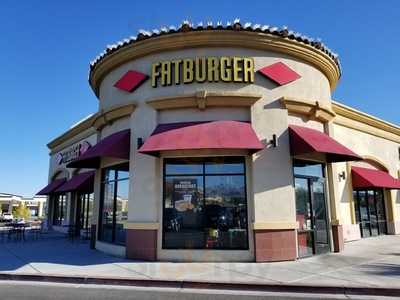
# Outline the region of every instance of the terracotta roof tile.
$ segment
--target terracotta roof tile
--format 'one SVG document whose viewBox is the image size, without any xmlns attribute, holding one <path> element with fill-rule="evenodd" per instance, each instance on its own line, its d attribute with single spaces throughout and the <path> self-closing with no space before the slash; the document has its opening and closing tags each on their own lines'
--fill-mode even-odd
<svg viewBox="0 0 400 300">
<path fill-rule="evenodd" d="M 287 26 L 283 26 L 282 28 L 272 27 L 268 25 L 254 24 L 247 22 L 243 25 L 241 24 L 239 19 L 235 19 L 232 23 L 228 21 L 225 26 L 220 22 L 214 23 L 208 21 L 206 25 L 201 22 L 195 25 L 186 20 L 177 28 L 174 26 L 164 27 L 150 31 L 140 30 L 136 37 L 132 36 L 121 41 L 115 44 L 110 45 L 90 63 L 90 72 L 95 68 L 97 64 L 107 56 L 112 53 L 123 47 L 139 41 L 167 34 L 172 34 L 178 32 L 184 32 L 208 30 L 242 30 L 266 33 L 297 41 L 311 46 L 323 52 L 332 58 L 338 66 L 340 71 L 340 63 L 338 57 L 338 55 L 322 43 L 320 39 L 314 39 L 296 32 L 289 30 Z"/>
</svg>

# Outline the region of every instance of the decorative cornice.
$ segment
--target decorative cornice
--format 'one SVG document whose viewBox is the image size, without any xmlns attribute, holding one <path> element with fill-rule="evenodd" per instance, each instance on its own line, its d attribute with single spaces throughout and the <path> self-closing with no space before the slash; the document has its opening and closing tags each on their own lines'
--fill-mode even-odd
<svg viewBox="0 0 400 300">
<path fill-rule="evenodd" d="M 92 124 L 92 126 L 96 128 L 96 130 L 100 130 L 105 126 L 110 124 L 116 120 L 127 116 L 130 116 L 132 113 L 136 108 L 136 104 L 127 104 L 129 105 L 119 106 L 114 106 L 109 108 L 105 110 L 102 110 L 97 113 L 95 118 Z"/>
<path fill-rule="evenodd" d="M 125 63 L 147 55 L 162 52 L 192 48 L 205 47 L 233 47 L 246 48 L 271 51 L 285 54 L 299 59 L 311 64 L 323 72 L 328 79 L 332 90 L 334 89 L 340 77 L 340 69 L 335 59 L 328 54 L 318 49 L 310 44 L 300 43 L 298 41 L 260 31 L 250 31 L 220 30 L 217 29 L 213 30 L 178 32 L 169 34 L 161 35 L 127 44 L 108 53 L 92 66 L 89 76 L 89 83 L 98 98 L 100 85 L 105 76 L 114 69 Z"/>
<path fill-rule="evenodd" d="M 68 140 L 71 139 L 82 132 L 91 128 L 94 120 L 97 116 L 97 114 L 94 114 L 90 116 L 90 117 L 79 123 L 65 132 L 61 135 L 51 141 L 47 144 L 47 147 L 51 150 Z M 95 131 L 91 133 L 89 134 L 91 134 L 95 132 Z"/>
<path fill-rule="evenodd" d="M 262 98 L 263 95 L 246 93 L 228 92 L 209 92 L 204 90 L 191 94 L 159 98 L 148 101 L 146 103 L 157 110 L 161 110 L 183 108 L 197 108 L 202 110 L 208 107 L 250 107 L 257 101 Z"/>
<path fill-rule="evenodd" d="M 288 97 L 282 97 L 280 100 L 283 106 L 287 109 L 289 113 L 299 114 L 307 116 L 309 119 L 316 120 L 322 122 L 328 122 L 332 120 L 336 115 L 334 111 L 327 104 L 323 104 L 319 101 L 306 99 L 300 99 Z"/>
<path fill-rule="evenodd" d="M 332 121 L 336 124 L 369 134 L 392 141 L 400 144 L 400 127 L 365 113 L 349 107 L 337 102 L 332 101 L 332 108 L 335 113 L 338 116 Z"/>
<path fill-rule="evenodd" d="M 64 133 L 47 144 L 47 147 L 51 150 L 51 154 L 59 150 L 56 148 L 67 141 L 71 141 L 70 145 L 71 143 L 77 142 L 76 137 L 81 133 L 88 130 L 88 134 L 79 138 L 82 139 L 95 133 L 102 128 L 107 125 L 118 119 L 128 116 L 135 110 L 137 104 L 127 104 L 129 105 L 115 106 L 111 107 L 105 110 L 101 110 L 83 121 L 74 126 Z"/>
</svg>

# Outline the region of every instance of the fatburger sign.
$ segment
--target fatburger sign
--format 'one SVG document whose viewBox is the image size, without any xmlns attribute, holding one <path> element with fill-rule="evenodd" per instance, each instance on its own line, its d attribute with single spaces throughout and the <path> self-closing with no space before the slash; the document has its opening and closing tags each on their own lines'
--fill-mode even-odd
<svg viewBox="0 0 400 300">
<path fill-rule="evenodd" d="M 91 146 L 89 142 L 85 141 L 82 142 L 71 147 L 64 151 L 58 153 L 56 157 L 57 162 L 59 165 L 68 163 L 76 159 L 88 150 Z"/>
<path fill-rule="evenodd" d="M 151 78 L 151 85 L 153 88 L 164 87 L 183 84 L 200 83 L 215 83 L 219 82 L 224 83 L 238 83 L 253 84 L 255 81 L 255 74 L 257 73 L 279 86 L 288 84 L 302 77 L 283 62 L 276 62 L 263 67 L 256 71 L 254 59 L 250 57 L 227 56 L 217 57 L 210 57 L 179 58 L 172 60 L 154 62 L 151 66 L 151 76 L 136 70 L 128 70 L 113 86 L 119 89 L 131 93 L 135 90 L 148 79 Z"/>
</svg>

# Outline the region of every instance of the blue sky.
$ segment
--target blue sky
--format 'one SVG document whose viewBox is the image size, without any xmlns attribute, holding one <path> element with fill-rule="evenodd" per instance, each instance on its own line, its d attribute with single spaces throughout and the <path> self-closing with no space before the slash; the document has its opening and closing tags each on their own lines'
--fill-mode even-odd
<svg viewBox="0 0 400 300">
<path fill-rule="evenodd" d="M 394 123 L 400 124 L 399 101 L 398 91 L 400 84 L 398 54 L 400 50 L 400 1 L 387 1 L 380 6 L 378 1 L 238 1 L 75 1 L 15 1 L 3 0 L 0 4 L 0 93 L 1 112 L 0 131 L 0 191 L 31 196 L 47 183 L 48 169 L 48 151 L 46 143 L 66 130 L 74 123 L 97 109 L 97 100 L 87 83 L 88 63 L 109 44 L 135 34 L 140 29 L 151 29 L 169 25 L 177 25 L 183 20 L 187 19 L 196 23 L 200 21 L 230 21 L 238 17 L 243 23 L 248 22 L 279 26 L 286 26 L 314 38 L 320 38 L 332 49 L 339 54 L 343 69 L 343 76 L 332 98 Z"/>
</svg>

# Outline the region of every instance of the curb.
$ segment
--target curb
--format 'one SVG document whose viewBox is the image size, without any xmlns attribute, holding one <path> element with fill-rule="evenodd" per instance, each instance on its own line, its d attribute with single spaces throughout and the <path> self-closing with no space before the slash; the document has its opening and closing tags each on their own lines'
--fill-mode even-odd
<svg viewBox="0 0 400 300">
<path fill-rule="evenodd" d="M 163 288 L 211 290 L 232 290 L 254 292 L 269 292 L 294 293 L 344 295 L 382 296 L 400 296 L 400 288 L 358 287 L 330 286 L 295 285 L 287 284 L 270 284 L 214 282 L 191 281 L 147 279 L 115 278 L 91 276 L 74 276 L 52 275 L 22 274 L 0 273 L 0 281 L 17 281 L 40 282 L 78 284 L 112 285 L 119 286 Z"/>
</svg>

